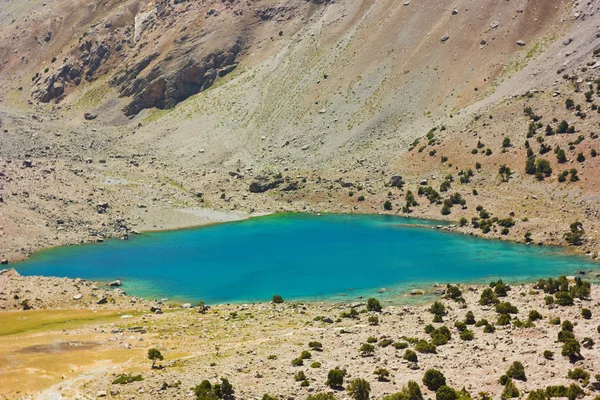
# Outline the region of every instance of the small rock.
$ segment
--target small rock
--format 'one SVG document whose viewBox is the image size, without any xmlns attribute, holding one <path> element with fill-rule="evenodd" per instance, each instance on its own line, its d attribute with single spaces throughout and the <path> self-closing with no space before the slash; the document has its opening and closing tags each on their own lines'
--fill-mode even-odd
<svg viewBox="0 0 600 400">
<path fill-rule="evenodd" d="M 440 39 L 442 43 L 446 42 L 449 38 L 449 34 L 446 34 Z"/>
<path fill-rule="evenodd" d="M 567 46 L 568 45 L 571 43 L 572 43 L 573 39 L 572 38 L 568 38 L 563 41 L 563 45 Z"/>
<path fill-rule="evenodd" d="M 515 43 L 520 46 L 525 46 L 526 44 L 526 42 L 522 40 L 519 40 Z"/>
<path fill-rule="evenodd" d="M 84 115 L 84 119 L 87 120 L 93 120 L 97 118 L 97 115 L 92 113 L 85 113 Z"/>
<path fill-rule="evenodd" d="M 96 304 L 102 305 L 100 304 L 106 304 L 108 300 L 107 299 L 106 297 L 103 297 L 97 301 Z"/>
<path fill-rule="evenodd" d="M 81 293 L 77 294 L 73 296 L 73 300 L 79 300 L 83 298 L 83 294 L 79 294 Z"/>
</svg>

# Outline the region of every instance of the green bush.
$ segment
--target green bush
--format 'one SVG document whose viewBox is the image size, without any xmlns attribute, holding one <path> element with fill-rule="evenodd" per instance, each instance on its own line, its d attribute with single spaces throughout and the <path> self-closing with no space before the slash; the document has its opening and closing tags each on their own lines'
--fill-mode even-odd
<svg viewBox="0 0 600 400">
<path fill-rule="evenodd" d="M 387 200 L 386 200 L 383 205 L 384 210 L 389 211 L 393 210 L 392 209 L 392 205 L 391 201 Z"/>
<path fill-rule="evenodd" d="M 316 351 L 322 351 L 322 347 L 323 347 L 321 342 L 316 341 L 312 341 L 308 343 L 308 346 L 312 349 Z"/>
<path fill-rule="evenodd" d="M 321 363 L 317 361 L 316 361 L 310 364 L 311 369 L 312 368 L 319 368 L 321 367 Z"/>
<path fill-rule="evenodd" d="M 376 343 L 378 341 L 377 338 L 370 336 L 372 337 L 367 338 L 366 342 L 369 343 Z"/>
<path fill-rule="evenodd" d="M 437 301 L 431 305 L 431 306 L 429 310 L 432 314 L 437 315 L 443 316 L 445 313 L 445 307 L 441 302 Z"/>
<path fill-rule="evenodd" d="M 460 333 L 460 337 L 461 339 L 466 341 L 470 341 L 474 339 L 474 336 L 473 332 L 467 329 Z"/>
<path fill-rule="evenodd" d="M 379 324 L 379 319 L 376 315 L 372 315 L 368 317 L 368 321 L 369 325 L 374 326 L 380 325 Z"/>
<path fill-rule="evenodd" d="M 309 351 L 305 350 L 301 352 L 300 358 L 304 360 L 305 359 L 309 359 L 313 356 L 312 355 Z"/>
<path fill-rule="evenodd" d="M 284 303 L 284 299 L 280 295 L 276 294 L 274 296 L 273 294 L 272 301 L 273 303 L 278 304 Z"/>
<path fill-rule="evenodd" d="M 504 386 L 504 389 L 502 393 L 502 398 L 515 398 L 520 396 L 520 392 L 519 391 L 512 381 L 512 380 L 508 379 L 508 380 Z"/>
<path fill-rule="evenodd" d="M 446 385 L 446 379 L 442 372 L 438 370 L 434 369 L 428 369 L 425 373 L 423 377 L 423 382 L 428 389 L 433 391 L 437 391 L 440 387 Z"/>
<path fill-rule="evenodd" d="M 466 322 L 456 321 L 454 325 L 460 332 L 464 331 L 467 327 Z"/>
<path fill-rule="evenodd" d="M 543 357 L 546 359 L 550 360 L 553 359 L 554 354 L 553 352 L 549 350 L 545 350 L 543 353 Z"/>
<path fill-rule="evenodd" d="M 506 374 L 510 378 L 519 380 L 524 381 L 528 380 L 527 379 L 525 373 L 524 367 L 522 363 L 518 361 L 514 361 L 507 371 Z"/>
<path fill-rule="evenodd" d="M 485 326 L 483 330 L 484 333 L 494 333 L 495 331 L 495 327 L 492 325 L 489 324 Z"/>
<path fill-rule="evenodd" d="M 592 315 L 591 311 L 589 309 L 585 308 L 584 307 L 581 311 L 581 314 L 584 319 L 591 319 Z"/>
<path fill-rule="evenodd" d="M 566 320 L 561 323 L 562 330 L 566 331 L 573 332 L 574 328 L 574 327 L 573 323 L 568 320 Z"/>
<path fill-rule="evenodd" d="M 307 378 L 304 372 L 302 371 L 298 371 L 294 376 L 295 381 L 298 382 L 306 380 Z"/>
<path fill-rule="evenodd" d="M 562 322 L 561 321 L 560 317 L 553 317 L 549 319 L 548 323 L 552 325 L 558 325 Z"/>
<path fill-rule="evenodd" d="M 369 298 L 367 302 L 367 310 L 370 311 L 380 312 L 382 309 L 382 307 L 379 301 L 380 300 L 378 300 L 374 298 Z"/>
<path fill-rule="evenodd" d="M 466 318 L 464 323 L 467 325 L 473 325 L 476 323 L 474 314 L 472 311 L 468 311 L 466 314 Z"/>
<path fill-rule="evenodd" d="M 456 392 L 451 388 L 445 385 L 444 385 L 437 389 L 436 394 L 436 400 L 457 400 L 458 396 Z"/>
<path fill-rule="evenodd" d="M 590 374 L 586 371 L 580 368 L 576 368 L 568 371 L 567 377 L 570 379 L 588 381 L 590 378 Z"/>
<path fill-rule="evenodd" d="M 403 387 L 400 392 L 390 395 L 384 396 L 382 400 L 423 400 L 423 396 L 419 386 L 415 381 L 409 381 L 406 386 Z"/>
<path fill-rule="evenodd" d="M 516 306 L 514 306 L 509 302 L 503 302 L 496 305 L 496 312 L 500 314 L 517 314 L 518 310 Z"/>
<path fill-rule="evenodd" d="M 411 362 L 418 362 L 418 357 L 416 353 L 413 350 L 407 349 L 404 354 L 403 356 L 403 360 L 404 359 Z"/>
<path fill-rule="evenodd" d="M 372 355 L 375 349 L 376 348 L 372 345 L 368 343 L 364 343 L 360 348 L 359 350 L 362 356 L 364 357 Z"/>
<path fill-rule="evenodd" d="M 293 367 L 294 366 L 302 366 L 303 364 L 303 359 L 301 358 L 295 358 L 297 359 L 293 359 L 291 363 Z"/>
<path fill-rule="evenodd" d="M 337 387 L 341 387 L 343 384 L 343 380 L 346 374 L 346 371 L 344 370 L 339 369 L 339 367 L 336 367 L 336 368 L 329 371 L 326 383 L 326 385 L 333 388 Z"/>
<path fill-rule="evenodd" d="M 432 343 L 428 342 L 425 340 L 421 339 L 414 346 L 415 350 L 421 353 L 436 353 L 436 346 Z"/>
<path fill-rule="evenodd" d="M 581 347 L 579 343 L 574 339 L 567 339 L 564 343 L 562 349 L 561 354 L 566 357 L 568 357 L 571 361 L 581 359 L 580 349 Z"/>
<path fill-rule="evenodd" d="M 396 342 L 392 345 L 398 350 L 405 349 L 408 347 L 408 343 L 404 342 Z"/>
<path fill-rule="evenodd" d="M 142 376 L 140 375 L 121 374 L 116 376 L 116 377 L 112 382 L 112 384 L 126 384 L 131 383 L 137 381 L 142 381 L 144 380 Z"/>
<path fill-rule="evenodd" d="M 262 397 L 261 400 L 279 400 L 278 398 L 271 396 L 270 395 L 265 393 Z"/>
<path fill-rule="evenodd" d="M 378 346 L 383 348 L 387 347 L 392 344 L 393 344 L 393 340 L 388 338 L 384 338 L 379 341 Z"/>
<path fill-rule="evenodd" d="M 509 315 L 507 314 L 500 314 L 497 319 L 496 324 L 502 326 L 511 324 L 510 323 L 511 319 Z"/>
<path fill-rule="evenodd" d="M 387 369 L 383 368 L 378 368 L 372 373 L 377 376 L 378 381 L 388 381 L 390 376 L 390 372 Z"/>
<path fill-rule="evenodd" d="M 371 388 L 369 383 L 365 380 L 361 378 L 358 378 L 351 381 L 346 387 L 346 391 L 351 398 L 355 400 L 369 400 L 369 396 Z"/>
<path fill-rule="evenodd" d="M 485 288 L 480 297 L 479 304 L 482 305 L 486 305 L 497 304 L 499 301 L 496 295 L 491 288 Z"/>
<path fill-rule="evenodd" d="M 539 320 L 543 318 L 541 314 L 536 310 L 532 310 L 529 313 L 529 317 L 527 318 L 531 321 L 535 321 Z"/>
</svg>

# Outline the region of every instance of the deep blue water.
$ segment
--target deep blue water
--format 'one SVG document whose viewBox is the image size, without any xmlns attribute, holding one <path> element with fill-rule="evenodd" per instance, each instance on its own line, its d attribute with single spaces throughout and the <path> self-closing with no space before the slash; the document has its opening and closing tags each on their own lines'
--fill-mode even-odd
<svg viewBox="0 0 600 400">
<path fill-rule="evenodd" d="M 565 255 L 560 248 L 529 246 L 500 241 L 481 239 L 407 224 L 435 225 L 439 222 L 384 216 L 362 215 L 332 215 L 282 214 L 192 229 L 142 234 L 127 241 L 111 240 L 104 243 L 58 248 L 40 252 L 14 267 L 23 275 L 41 275 L 90 279 L 102 281 L 121 279 L 126 293 L 151 298 L 167 298 L 194 301 L 202 299 L 208 303 L 239 302 L 270 299 L 275 292 L 288 299 L 354 299 L 357 295 L 392 297 L 414 288 L 425 288 L 434 283 L 465 283 L 486 282 L 500 277 L 511 283 L 564 274 L 574 274 L 578 269 L 597 270 L 599 265 L 584 258 Z M 381 288 L 388 288 L 384 295 L 376 293 Z"/>
</svg>

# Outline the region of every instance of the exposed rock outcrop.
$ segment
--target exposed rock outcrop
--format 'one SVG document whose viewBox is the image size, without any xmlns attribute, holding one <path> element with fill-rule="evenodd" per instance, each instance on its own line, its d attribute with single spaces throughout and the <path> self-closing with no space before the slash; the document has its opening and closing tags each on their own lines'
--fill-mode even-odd
<svg viewBox="0 0 600 400">
<path fill-rule="evenodd" d="M 141 77 L 137 77 L 140 71 L 151 62 L 152 56 L 141 61 L 132 72 L 125 76 L 121 75 L 113 83 L 122 83 L 120 90 L 122 96 L 133 96 L 133 100 L 122 109 L 126 116 L 134 116 L 144 109 L 155 107 L 162 109 L 172 108 L 181 101 L 210 87 L 218 76 L 224 76 L 233 70 L 237 65 L 235 61 L 242 47 L 242 42 L 239 38 L 227 49 L 214 51 L 208 54 L 198 61 L 190 59 L 185 59 L 175 65 L 169 62 L 168 57 L 153 67 L 149 73 Z"/>
<path fill-rule="evenodd" d="M 254 181 L 249 185 L 249 191 L 253 193 L 262 193 L 275 188 L 281 185 L 285 181 L 281 177 L 277 177 L 271 178 L 263 176 L 264 177 L 256 177 Z"/>
</svg>

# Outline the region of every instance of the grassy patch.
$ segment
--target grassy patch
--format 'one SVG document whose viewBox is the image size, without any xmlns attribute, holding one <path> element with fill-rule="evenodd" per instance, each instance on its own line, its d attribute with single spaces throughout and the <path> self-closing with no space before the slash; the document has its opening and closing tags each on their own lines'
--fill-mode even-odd
<svg viewBox="0 0 600 400">
<path fill-rule="evenodd" d="M 109 322 L 119 319 L 122 313 L 114 310 L 105 310 L 94 312 L 87 310 L 35 310 L 23 312 L 24 311 L 6 312 L 0 313 L 0 336 L 14 335 L 19 333 L 61 329 L 72 329 L 89 323 L 100 322 Z"/>
</svg>

